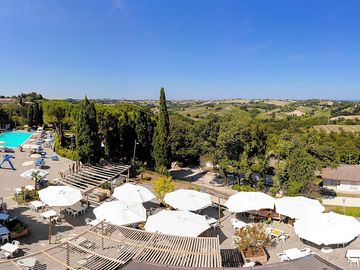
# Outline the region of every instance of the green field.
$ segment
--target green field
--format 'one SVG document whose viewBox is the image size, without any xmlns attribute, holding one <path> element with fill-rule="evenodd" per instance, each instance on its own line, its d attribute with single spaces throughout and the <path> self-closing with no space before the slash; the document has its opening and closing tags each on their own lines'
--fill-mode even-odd
<svg viewBox="0 0 360 270">
<path fill-rule="evenodd" d="M 339 132 L 342 130 L 346 132 L 360 132 L 360 125 L 318 125 L 313 127 L 319 131 L 324 131 L 328 133 L 331 132 Z"/>
</svg>

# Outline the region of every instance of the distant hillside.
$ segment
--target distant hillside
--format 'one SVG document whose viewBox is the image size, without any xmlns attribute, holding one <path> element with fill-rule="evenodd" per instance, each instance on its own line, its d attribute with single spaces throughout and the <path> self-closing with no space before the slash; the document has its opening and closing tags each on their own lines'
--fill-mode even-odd
<svg viewBox="0 0 360 270">
<path fill-rule="evenodd" d="M 319 131 L 324 131 L 328 133 L 333 131 L 334 132 L 339 132 L 343 131 L 348 132 L 360 132 L 360 125 L 318 125 L 313 127 Z"/>
</svg>

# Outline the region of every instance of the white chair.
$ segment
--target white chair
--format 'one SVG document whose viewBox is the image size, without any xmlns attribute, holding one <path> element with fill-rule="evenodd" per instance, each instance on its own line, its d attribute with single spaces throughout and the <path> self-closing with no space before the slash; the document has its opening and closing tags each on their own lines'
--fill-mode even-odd
<svg viewBox="0 0 360 270">
<path fill-rule="evenodd" d="M 20 242 L 16 240 L 13 240 L 11 244 L 18 246 L 20 245 Z"/>
<path fill-rule="evenodd" d="M 350 267 L 353 263 L 356 264 L 358 267 L 359 265 L 360 259 L 358 258 L 348 258 L 348 263 L 349 261 Z"/>
<path fill-rule="evenodd" d="M 269 235 L 270 235 L 273 229 L 272 227 L 267 227 L 265 230 L 266 234 Z"/>
<path fill-rule="evenodd" d="M 289 258 L 285 255 L 287 254 L 281 253 L 279 253 L 277 254 L 279 262 L 289 261 Z"/>
<path fill-rule="evenodd" d="M 288 235 L 284 233 L 284 235 L 283 233 L 280 237 L 279 235 L 279 240 L 280 240 L 284 243 L 289 237 L 289 235 Z"/>
<path fill-rule="evenodd" d="M 85 218 L 86 227 L 87 226 L 92 226 L 91 222 L 93 221 L 93 220 L 89 218 Z"/>
<path fill-rule="evenodd" d="M 7 241 L 5 242 L 9 242 L 9 234 L 4 234 L 6 235 L 1 235 L 1 241 L 3 242 Z"/>
<path fill-rule="evenodd" d="M 248 262 L 244 263 L 245 264 L 241 267 L 254 267 L 255 266 L 255 262 Z"/>
</svg>

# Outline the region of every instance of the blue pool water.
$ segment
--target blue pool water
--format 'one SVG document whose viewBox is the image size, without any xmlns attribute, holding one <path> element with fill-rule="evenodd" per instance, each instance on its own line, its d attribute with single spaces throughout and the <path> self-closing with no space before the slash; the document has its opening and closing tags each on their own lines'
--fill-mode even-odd
<svg viewBox="0 0 360 270">
<path fill-rule="evenodd" d="M 4 144 L 0 144 L 0 145 L 5 146 L 11 148 L 16 148 L 21 145 L 22 145 L 31 137 L 33 133 L 27 132 L 18 132 L 14 131 L 16 132 L 7 132 L 0 134 L 0 141 L 6 142 Z"/>
</svg>

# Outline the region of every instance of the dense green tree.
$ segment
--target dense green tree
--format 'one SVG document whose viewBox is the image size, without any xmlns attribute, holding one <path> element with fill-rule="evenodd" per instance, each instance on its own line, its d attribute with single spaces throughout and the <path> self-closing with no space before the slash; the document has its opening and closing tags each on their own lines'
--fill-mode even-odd
<svg viewBox="0 0 360 270">
<path fill-rule="evenodd" d="M 33 104 L 30 104 L 27 109 L 27 124 L 31 127 L 35 126 L 34 125 L 34 108 Z"/>
<path fill-rule="evenodd" d="M 157 170 L 161 169 L 163 167 L 169 168 L 171 164 L 171 150 L 169 140 L 169 134 L 170 136 L 169 127 L 169 117 L 167 109 L 165 93 L 164 88 L 161 88 L 160 93 L 160 111 L 158 115 L 157 125 L 156 126 L 153 139 L 153 156 Z"/>
<path fill-rule="evenodd" d="M 94 104 L 85 97 L 85 98 L 81 105 L 76 125 L 76 141 L 77 149 L 79 156 L 80 160 L 85 163 L 95 164 L 99 162 L 101 155 L 101 145 L 99 136 L 98 131 L 98 127 L 96 115 L 96 110 Z"/>
<path fill-rule="evenodd" d="M 151 161 L 152 142 L 153 130 L 153 124 L 151 119 L 148 113 L 147 113 L 142 110 L 140 110 L 137 116 L 136 121 L 135 129 L 136 135 L 136 139 L 138 143 L 136 156 L 137 156 L 139 160 L 144 161 Z"/>
</svg>

